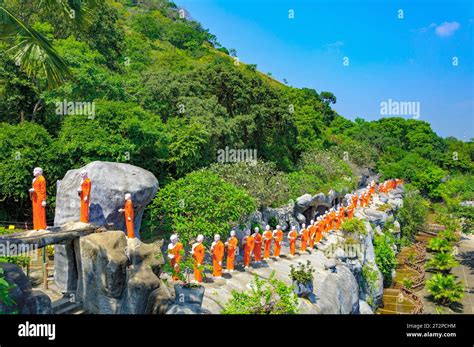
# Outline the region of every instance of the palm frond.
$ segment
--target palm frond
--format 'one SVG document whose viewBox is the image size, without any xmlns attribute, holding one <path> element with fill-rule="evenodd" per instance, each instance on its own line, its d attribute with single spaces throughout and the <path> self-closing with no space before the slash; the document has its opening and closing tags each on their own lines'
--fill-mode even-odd
<svg viewBox="0 0 474 347">
<path fill-rule="evenodd" d="M 70 70 L 64 61 L 53 48 L 51 44 L 45 37 L 22 21 L 4 7 L 0 6 L 0 39 L 9 39 L 16 38 L 16 42 L 10 49 L 14 54 L 14 59 L 17 65 L 19 65 L 25 73 L 32 77 L 37 77 L 43 74 L 47 80 L 48 88 L 53 88 L 61 84 L 71 76 Z"/>
</svg>

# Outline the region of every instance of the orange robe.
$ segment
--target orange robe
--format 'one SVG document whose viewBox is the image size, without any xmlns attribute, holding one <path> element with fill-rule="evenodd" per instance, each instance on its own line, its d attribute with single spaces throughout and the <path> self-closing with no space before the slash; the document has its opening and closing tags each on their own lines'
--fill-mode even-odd
<svg viewBox="0 0 474 347">
<path fill-rule="evenodd" d="M 211 248 L 213 267 L 213 276 L 217 277 L 221 277 L 222 275 L 222 261 L 224 257 L 224 245 L 222 241 L 216 241 L 218 242 L 214 242 Z"/>
<path fill-rule="evenodd" d="M 296 242 L 298 235 L 297 231 L 295 230 L 291 230 L 289 234 L 290 246 L 290 254 L 293 255 L 295 254 L 296 246 Z"/>
<path fill-rule="evenodd" d="M 255 244 L 255 240 L 253 236 L 251 235 L 244 237 L 244 244 L 245 242 L 244 249 L 244 255 L 243 259 L 244 263 L 244 266 L 249 266 L 251 258 L 251 254 L 254 249 Z"/>
<path fill-rule="evenodd" d="M 313 248 L 314 246 L 316 234 L 316 229 L 317 229 L 315 225 L 311 225 L 309 229 L 309 242 L 310 248 Z"/>
<path fill-rule="evenodd" d="M 168 249 L 168 253 L 173 256 L 170 260 L 171 265 L 175 273 L 179 273 L 180 271 L 179 265 L 181 261 L 181 252 L 183 249 L 183 245 L 181 242 L 177 242 L 171 249 Z M 179 279 L 179 277 L 175 275 L 174 274 L 173 278 L 175 281 Z"/>
<path fill-rule="evenodd" d="M 198 243 L 194 244 L 192 249 L 193 251 L 193 257 L 195 261 L 194 266 L 194 279 L 199 283 L 203 282 L 202 281 L 202 272 L 203 271 L 199 270 L 198 266 L 202 265 L 205 255 L 205 249 L 204 245 L 201 244 L 203 243 Z"/>
<path fill-rule="evenodd" d="M 274 232 L 274 238 L 275 242 L 274 247 L 274 254 L 273 252 L 274 257 L 279 257 L 280 255 L 282 242 L 283 240 L 283 234 L 282 230 L 278 229 Z"/>
<path fill-rule="evenodd" d="M 301 251 L 304 252 L 306 251 L 307 246 L 309 239 L 309 230 L 306 228 L 302 230 L 301 237 Z"/>
<path fill-rule="evenodd" d="M 46 181 L 44 177 L 40 175 L 33 180 L 33 186 L 34 192 L 29 196 L 31 196 L 33 212 L 33 229 L 35 230 L 46 229 L 46 208 L 42 206 L 42 202 L 46 200 Z"/>
<path fill-rule="evenodd" d="M 255 238 L 254 255 L 254 260 L 256 261 L 260 261 L 262 257 L 262 236 L 260 233 L 256 233 L 254 237 Z"/>
<path fill-rule="evenodd" d="M 348 217 L 348 219 L 352 219 L 353 218 L 354 210 L 354 206 L 352 205 L 350 206 L 349 207 L 347 211 Z"/>
<path fill-rule="evenodd" d="M 270 256 L 271 247 L 273 235 L 271 230 L 266 230 L 263 234 L 264 252 L 263 259 L 268 259 Z"/>
<path fill-rule="evenodd" d="M 237 249 L 238 245 L 238 240 L 235 236 L 228 239 L 227 244 L 227 259 L 226 266 L 227 270 L 234 270 L 235 253 Z"/>
<path fill-rule="evenodd" d="M 130 200 L 126 200 L 124 208 L 124 212 L 125 220 L 127 235 L 128 238 L 133 238 L 135 237 L 134 230 L 134 219 L 133 202 Z"/>
<path fill-rule="evenodd" d="M 324 226 L 322 222 L 320 222 L 316 224 L 316 237 L 315 241 L 319 243 L 322 238 L 322 235 Z"/>
<path fill-rule="evenodd" d="M 352 198 L 352 202 L 355 208 L 356 207 L 357 207 L 358 202 L 358 198 L 355 194 Z"/>
<path fill-rule="evenodd" d="M 335 229 L 335 226 L 336 214 L 333 210 L 329 215 L 330 217 L 329 222 L 330 220 L 329 225 L 329 230 L 331 230 Z"/>
<path fill-rule="evenodd" d="M 81 201 L 80 210 L 80 221 L 86 223 L 90 222 L 89 221 L 89 207 L 90 199 L 91 185 L 91 181 L 88 177 L 82 182 L 81 187 L 81 192 L 80 197 Z M 87 197 L 87 201 L 83 200 Z"/>
</svg>

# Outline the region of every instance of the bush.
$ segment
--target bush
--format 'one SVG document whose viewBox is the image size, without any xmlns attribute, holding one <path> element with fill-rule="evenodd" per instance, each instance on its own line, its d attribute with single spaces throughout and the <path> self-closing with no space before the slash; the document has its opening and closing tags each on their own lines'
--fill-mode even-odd
<svg viewBox="0 0 474 347">
<path fill-rule="evenodd" d="M 256 209 L 256 204 L 254 199 L 248 196 L 246 192 L 223 180 L 216 175 L 207 171 L 197 171 L 169 184 L 158 193 L 150 207 L 150 219 L 147 223 L 152 227 L 161 226 L 160 230 L 164 231 L 167 236 L 173 233 L 178 233 L 182 242 L 187 243 L 199 234 L 203 234 L 207 239 L 212 239 L 214 234 L 219 233 L 224 240 L 227 236 L 230 229 L 238 224 L 244 216 L 248 215 Z"/>
<path fill-rule="evenodd" d="M 349 220 L 347 219 L 343 222 L 341 228 L 343 232 L 350 234 L 365 235 L 367 234 L 367 230 L 365 226 L 365 224 L 362 220 L 357 218 L 354 218 Z"/>
<path fill-rule="evenodd" d="M 439 252 L 441 253 L 436 253 L 426 264 L 426 268 L 428 269 L 432 269 L 436 271 L 444 272 L 448 272 L 454 267 L 458 266 L 459 264 L 451 253 Z"/>
<path fill-rule="evenodd" d="M 397 218 L 400 223 L 402 235 L 408 237 L 413 240 L 418 232 L 422 231 L 425 227 L 428 210 L 428 202 L 422 198 L 419 192 L 406 185 L 406 192 L 403 201 L 403 206 L 397 211 Z"/>
<path fill-rule="evenodd" d="M 451 243 L 447 240 L 443 238 L 439 237 L 435 237 L 435 238 L 430 239 L 427 246 L 428 250 L 436 252 L 448 252 L 452 251 L 452 247 Z"/>
<path fill-rule="evenodd" d="M 291 280 L 300 283 L 304 284 L 309 282 L 313 283 L 314 276 L 313 274 L 315 271 L 314 267 L 312 266 L 310 261 L 308 260 L 306 265 L 301 263 L 298 263 L 298 268 L 294 268 L 296 267 L 294 265 L 290 265 L 291 270 L 290 271 L 290 276 Z"/>
<path fill-rule="evenodd" d="M 226 304 L 222 314 L 298 314 L 298 300 L 292 286 L 288 286 L 282 281 L 276 279 L 274 270 L 268 280 L 260 279 L 256 274 L 254 280 L 250 283 L 251 290 L 247 292 L 239 292 L 235 290 L 232 291 L 232 298 Z"/>
<path fill-rule="evenodd" d="M 391 243 L 389 242 L 389 238 L 385 235 L 375 236 L 374 244 L 375 260 L 377 265 L 383 276 L 384 285 L 389 286 L 392 281 L 392 272 L 395 268 L 397 264 L 395 253 L 391 247 Z"/>
<path fill-rule="evenodd" d="M 10 293 L 11 289 L 12 289 L 16 286 L 10 284 L 5 280 L 4 276 L 3 269 L 0 268 L 0 305 L 11 306 L 15 304 L 14 300 L 11 298 Z M 0 314 L 2 313 L 0 310 Z"/>
<path fill-rule="evenodd" d="M 431 279 L 426 282 L 426 287 L 428 291 L 433 297 L 435 301 L 443 305 L 448 305 L 452 303 L 459 302 L 461 301 L 464 295 L 464 288 L 460 282 L 456 280 L 455 276 L 453 275 L 435 274 Z"/>
</svg>

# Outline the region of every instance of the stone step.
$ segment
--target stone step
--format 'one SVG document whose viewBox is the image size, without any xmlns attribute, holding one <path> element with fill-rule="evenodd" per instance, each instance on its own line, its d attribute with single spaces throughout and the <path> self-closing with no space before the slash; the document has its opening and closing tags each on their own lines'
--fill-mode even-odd
<svg viewBox="0 0 474 347">
<path fill-rule="evenodd" d="M 76 314 L 74 315 L 80 314 L 84 314 L 85 312 L 83 309 L 81 304 L 77 303 L 70 303 L 70 304 L 57 310 L 53 310 L 54 314 L 62 315 L 67 314 Z"/>
</svg>

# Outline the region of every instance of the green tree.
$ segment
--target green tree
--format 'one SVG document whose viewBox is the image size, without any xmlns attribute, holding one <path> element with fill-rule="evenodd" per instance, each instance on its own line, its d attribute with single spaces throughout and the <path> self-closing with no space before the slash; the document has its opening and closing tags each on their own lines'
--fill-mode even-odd
<svg viewBox="0 0 474 347">
<path fill-rule="evenodd" d="M 227 237 L 231 228 L 239 225 L 243 218 L 255 210 L 257 206 L 254 199 L 248 196 L 245 191 L 226 182 L 216 175 L 206 170 L 202 170 L 189 174 L 178 180 L 170 183 L 158 192 L 150 208 L 150 222 L 153 227 L 157 226 L 168 235 L 176 232 L 185 243 L 202 233 L 207 238 L 207 242 L 211 240 L 216 233 L 221 235 L 223 239 Z"/>
</svg>

